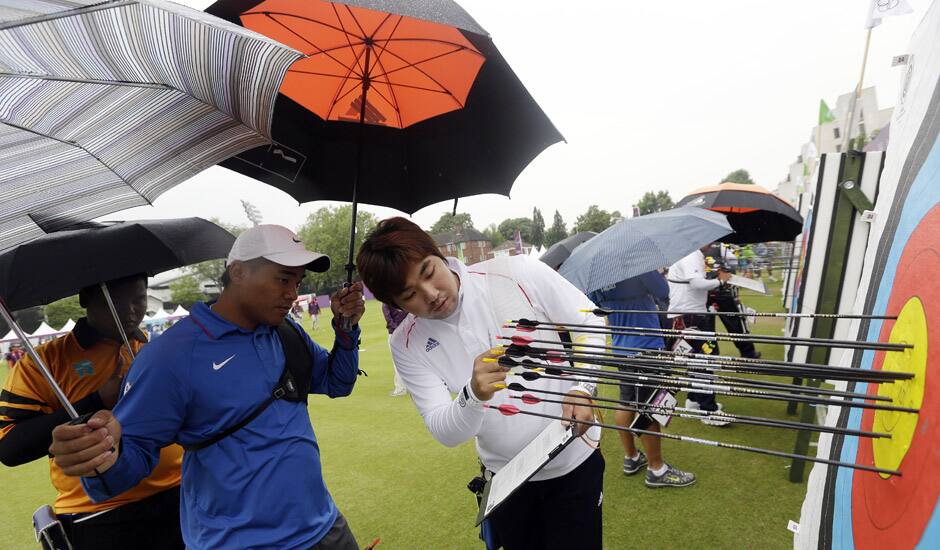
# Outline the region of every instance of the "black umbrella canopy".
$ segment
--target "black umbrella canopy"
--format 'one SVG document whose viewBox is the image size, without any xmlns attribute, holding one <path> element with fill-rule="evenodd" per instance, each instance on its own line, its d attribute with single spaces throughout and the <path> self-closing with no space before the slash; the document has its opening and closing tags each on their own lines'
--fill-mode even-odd
<svg viewBox="0 0 940 550">
<path fill-rule="evenodd" d="M 569 257 L 578 246 L 594 237 L 597 233 L 590 231 L 584 231 L 568 237 L 552 245 L 539 259 L 539 260 L 557 270 Z"/>
<path fill-rule="evenodd" d="M 383 12 L 387 12 L 429 21 L 458 28 L 470 32 L 482 35 L 488 34 L 462 7 L 452 0 L 333 0 L 337 4 L 343 4 Z M 218 17 L 232 21 L 236 19 L 244 12 L 258 5 L 262 0 L 223 0 L 211 5 L 206 11 Z"/>
<path fill-rule="evenodd" d="M 724 243 L 746 244 L 775 241 L 791 241 L 802 231 L 803 219 L 793 207 L 761 186 L 750 184 L 723 183 L 718 185 L 697 189 L 679 201 L 676 206 L 694 206 L 726 214 L 728 222 L 735 232 L 721 239 Z"/>
<path fill-rule="evenodd" d="M 256 148 L 220 164 L 283 190 L 300 202 L 319 200 L 353 201 L 353 182 L 359 169 L 357 195 L 358 202 L 391 207 L 409 214 L 436 202 L 485 193 L 508 195 L 516 178 L 529 163 L 547 147 L 564 139 L 516 76 L 484 30 L 457 4 L 448 0 L 399 0 L 395 1 L 353 0 L 340 3 L 404 15 L 454 27 L 485 58 L 461 108 L 400 128 L 377 124 L 359 124 L 322 118 L 283 93 L 278 96 L 272 127 L 274 145 Z M 242 25 L 240 14 L 262 3 L 258 0 L 222 0 L 209 7 L 207 12 Z"/>
<path fill-rule="evenodd" d="M 115 279 L 140 273 L 154 274 L 207 260 L 227 257 L 235 238 L 229 232 L 215 224 L 200 218 L 118 222 L 101 226 L 66 230 L 46 235 L 0 255 L 0 297 L 12 311 L 46 303 L 76 294 L 82 288 Z"/>
</svg>

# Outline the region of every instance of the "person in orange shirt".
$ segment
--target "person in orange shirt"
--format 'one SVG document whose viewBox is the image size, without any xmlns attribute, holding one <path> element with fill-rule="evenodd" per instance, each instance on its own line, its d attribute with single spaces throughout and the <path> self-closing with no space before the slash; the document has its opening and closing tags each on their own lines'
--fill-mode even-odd
<svg viewBox="0 0 940 550">
<path fill-rule="evenodd" d="M 54 507 L 75 549 L 166 549 L 183 548 L 179 519 L 179 510 L 182 449 L 175 444 L 162 449 L 159 463 L 151 475 L 134 488 L 104 503 L 92 503 L 81 487 L 79 478 L 66 476 L 50 457 L 50 476 L 57 493 Z M 37 352 L 79 414 L 113 408 L 120 394 L 122 378 L 132 361 L 123 344 L 123 339 L 99 287 L 94 286 L 80 290 L 80 303 L 86 310 L 86 316 L 78 321 L 70 333 L 38 347 Z M 70 421 L 68 416 L 31 358 L 27 355 L 12 369 L 0 396 L 0 462 L 8 466 L 20 465 L 47 456 L 54 426 Z M 145 313 L 147 298 L 147 277 L 143 274 L 107 282 L 124 331 L 136 354 L 147 340 L 138 327 Z"/>
</svg>

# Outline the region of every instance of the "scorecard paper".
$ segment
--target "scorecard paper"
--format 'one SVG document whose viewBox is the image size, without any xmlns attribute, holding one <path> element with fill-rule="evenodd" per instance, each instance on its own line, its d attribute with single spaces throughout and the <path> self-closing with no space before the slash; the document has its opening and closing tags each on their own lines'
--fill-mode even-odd
<svg viewBox="0 0 940 550">
<path fill-rule="evenodd" d="M 744 277 L 736 275 L 731 275 L 731 278 L 726 282 L 729 284 L 755 291 L 761 294 L 767 294 L 763 281 Z"/>
<path fill-rule="evenodd" d="M 557 455 L 570 443 L 579 438 L 574 435 L 572 428 L 563 426 L 560 421 L 553 421 L 518 454 L 487 482 L 484 490 L 476 522 L 478 526 L 484 519 L 513 493 Z"/>
</svg>

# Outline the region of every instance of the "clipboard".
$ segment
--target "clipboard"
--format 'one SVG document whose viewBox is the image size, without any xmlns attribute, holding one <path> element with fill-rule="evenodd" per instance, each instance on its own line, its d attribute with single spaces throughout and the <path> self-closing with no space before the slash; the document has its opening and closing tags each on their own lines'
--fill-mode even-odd
<svg viewBox="0 0 940 550">
<path fill-rule="evenodd" d="M 484 488 L 476 521 L 478 525 L 547 464 L 572 442 L 578 439 L 571 426 L 566 428 L 557 420 L 551 423 L 534 439 L 487 482 Z"/>
<path fill-rule="evenodd" d="M 736 275 L 731 275 L 731 277 L 727 282 L 732 285 L 736 286 L 740 288 L 745 288 L 761 294 L 767 295 L 766 288 L 762 280 L 752 279 Z"/>
</svg>

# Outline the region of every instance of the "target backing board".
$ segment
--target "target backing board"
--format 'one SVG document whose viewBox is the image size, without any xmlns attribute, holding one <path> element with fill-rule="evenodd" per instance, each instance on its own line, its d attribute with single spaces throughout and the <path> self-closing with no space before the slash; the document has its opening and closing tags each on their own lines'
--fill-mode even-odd
<svg viewBox="0 0 940 550">
<path fill-rule="evenodd" d="M 902 476 L 889 477 L 843 468 L 813 467 L 794 545 L 798 548 L 940 549 L 940 333 L 940 91 L 940 5 L 934 1 L 911 40 L 907 66 L 899 67 L 901 87 L 891 124 L 891 138 L 886 151 L 876 210 L 853 311 L 876 315 L 899 315 L 897 320 L 854 321 L 848 325 L 851 336 L 861 340 L 909 343 L 915 348 L 901 352 L 867 352 L 843 354 L 841 366 L 912 372 L 913 380 L 870 387 L 865 384 L 849 385 L 848 390 L 889 395 L 897 405 L 919 408 L 919 414 L 886 414 L 831 408 L 827 423 L 849 428 L 885 431 L 892 439 L 876 441 L 842 436 L 820 437 L 817 456 L 866 465 L 899 469 Z"/>
</svg>

